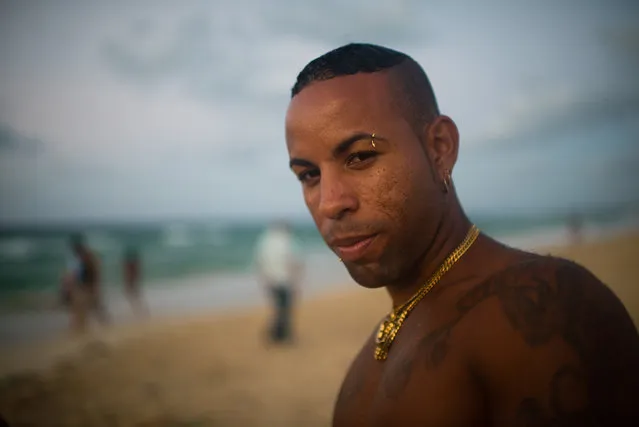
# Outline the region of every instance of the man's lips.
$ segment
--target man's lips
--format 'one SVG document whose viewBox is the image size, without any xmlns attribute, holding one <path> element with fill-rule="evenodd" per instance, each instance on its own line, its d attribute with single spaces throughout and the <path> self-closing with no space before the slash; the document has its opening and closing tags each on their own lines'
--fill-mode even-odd
<svg viewBox="0 0 639 427">
<path fill-rule="evenodd" d="M 354 261 L 362 257 L 377 235 L 362 236 L 356 236 L 345 238 L 337 239 L 330 243 L 331 245 L 343 261 Z"/>
</svg>

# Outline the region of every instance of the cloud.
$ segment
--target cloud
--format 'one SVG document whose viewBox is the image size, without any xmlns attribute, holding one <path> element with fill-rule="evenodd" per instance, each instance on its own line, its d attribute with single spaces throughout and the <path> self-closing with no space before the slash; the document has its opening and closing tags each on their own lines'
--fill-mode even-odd
<svg viewBox="0 0 639 427">
<path fill-rule="evenodd" d="M 634 25 L 616 25 L 611 28 L 607 28 L 601 32 L 601 37 L 602 41 L 622 55 L 626 56 L 635 61 L 639 61 L 639 26 L 637 26 L 635 21 Z"/>
<path fill-rule="evenodd" d="M 146 88 L 174 84 L 181 86 L 193 97 L 214 102 L 236 102 L 250 98 L 254 102 L 267 101 L 286 95 L 293 83 L 296 74 L 309 60 L 336 45 L 352 41 L 387 42 L 424 45 L 426 26 L 420 23 L 411 24 L 416 18 L 410 12 L 417 4 L 411 0 L 392 3 L 356 1 L 347 3 L 332 0 L 325 3 L 268 2 L 240 2 L 233 6 L 215 10 L 197 10 L 170 23 L 155 24 L 151 21 L 131 21 L 129 30 L 104 42 L 101 48 L 101 55 L 108 68 L 117 76 L 127 82 Z"/>
<path fill-rule="evenodd" d="M 31 138 L 20 134 L 7 125 L 0 123 L 0 153 L 8 154 L 34 155 L 40 152 L 44 148 L 44 144 L 39 140 L 35 138 Z"/>
<path fill-rule="evenodd" d="M 600 90 L 583 87 L 575 87 L 567 83 L 542 89 L 534 88 L 511 97 L 505 108 L 486 121 L 487 125 L 481 131 L 471 135 L 471 147 L 480 147 L 484 149 L 507 146 L 514 147 L 534 140 L 536 144 L 542 144 L 546 141 L 558 141 L 557 136 L 575 129 L 598 125 L 626 116 L 637 116 L 639 112 L 639 85 L 635 84 L 621 85 L 617 88 L 604 88 Z"/>
<path fill-rule="evenodd" d="M 380 0 L 354 0 L 347 2 L 336 0 L 329 0 L 322 2 L 282 2 L 279 7 L 262 4 L 260 12 L 264 17 L 265 24 L 277 34 L 294 34 L 307 40 L 322 40 L 331 45 L 337 45 L 354 41 L 363 41 L 375 43 L 387 43 L 424 45 L 430 34 L 422 16 L 415 13 L 421 2 L 408 0 L 400 0 L 392 2 Z"/>
<path fill-rule="evenodd" d="M 272 67 L 268 57 L 254 53 L 262 51 L 277 52 L 274 41 L 262 41 L 258 38 L 253 42 L 254 46 L 248 48 L 246 40 L 215 26 L 215 21 L 210 17 L 197 13 L 168 28 L 163 27 L 154 31 L 154 38 L 164 41 L 150 40 L 148 36 L 143 37 L 126 35 L 119 40 L 107 40 L 102 47 L 101 54 L 107 66 L 116 76 L 124 81 L 137 86 L 155 89 L 175 85 L 187 92 L 189 96 L 214 103 L 236 103 L 250 97 L 257 99 L 254 92 L 253 76 L 259 79 L 265 69 L 269 71 Z"/>
</svg>

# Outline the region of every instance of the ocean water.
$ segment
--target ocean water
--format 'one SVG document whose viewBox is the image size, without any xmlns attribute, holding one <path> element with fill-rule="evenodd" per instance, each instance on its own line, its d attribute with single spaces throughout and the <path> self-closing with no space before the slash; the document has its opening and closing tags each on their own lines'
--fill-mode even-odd
<svg viewBox="0 0 639 427">
<path fill-rule="evenodd" d="M 135 247 L 141 255 L 146 281 L 150 282 L 215 272 L 225 274 L 233 272 L 245 272 L 251 269 L 254 244 L 264 228 L 264 224 L 237 224 L 172 222 L 164 224 L 103 224 L 64 226 L 14 227 L 0 231 L 0 297 L 19 292 L 49 290 L 57 287 L 69 253 L 69 237 L 74 233 L 81 232 L 88 244 L 99 257 L 102 266 L 103 282 L 108 285 L 120 283 L 122 258 L 127 247 Z M 321 247 L 322 241 L 313 225 L 295 226 L 295 233 L 304 251 L 311 252 Z"/>
<path fill-rule="evenodd" d="M 145 224 L 76 224 L 72 226 L 46 225 L 24 227 L 5 227 L 0 230 L 0 302 L 11 303 L 20 300 L 20 296 L 44 293 L 55 293 L 68 255 L 68 240 L 71 233 L 82 232 L 92 248 L 99 256 L 103 273 L 103 282 L 107 288 L 121 286 L 121 262 L 126 247 L 133 246 L 141 253 L 146 284 L 173 282 L 177 279 L 209 274 L 228 276 L 251 274 L 254 245 L 266 224 L 212 221 L 195 223 L 180 222 Z M 555 236 L 566 225 L 566 215 L 506 216 L 471 215 L 471 219 L 484 231 L 498 238 L 509 238 L 519 235 L 529 239 L 537 237 L 541 244 L 548 236 Z M 593 211 L 583 215 L 584 226 L 604 228 L 635 220 L 639 217 L 639 209 L 617 210 L 611 211 Z M 294 231 L 307 256 L 332 256 L 325 247 L 321 237 L 312 223 L 294 225 Z"/>
</svg>

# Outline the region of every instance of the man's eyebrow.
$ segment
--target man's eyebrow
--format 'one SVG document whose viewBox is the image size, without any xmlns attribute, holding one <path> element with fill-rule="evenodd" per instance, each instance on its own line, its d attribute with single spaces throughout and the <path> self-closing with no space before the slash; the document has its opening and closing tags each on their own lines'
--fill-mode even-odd
<svg viewBox="0 0 639 427">
<path fill-rule="evenodd" d="M 338 143 L 333 149 L 333 156 L 338 157 L 344 153 L 355 143 L 361 140 L 365 139 L 369 139 L 373 142 L 373 139 L 378 140 L 383 140 L 385 139 L 373 133 L 358 132 Z"/>
<path fill-rule="evenodd" d="M 293 166 L 310 167 L 315 167 L 315 165 L 311 162 L 310 161 L 298 158 L 291 158 L 289 162 L 289 168 L 292 168 Z"/>
<path fill-rule="evenodd" d="M 338 157 L 348 151 L 351 146 L 355 143 L 361 140 L 366 139 L 374 140 L 385 141 L 385 139 L 376 134 L 362 132 L 358 132 L 348 137 L 340 142 L 334 147 L 332 151 L 333 157 Z M 304 159 L 296 158 L 292 158 L 289 162 L 289 167 L 292 168 L 293 166 L 312 167 L 316 167 L 316 165 L 309 161 Z"/>
</svg>

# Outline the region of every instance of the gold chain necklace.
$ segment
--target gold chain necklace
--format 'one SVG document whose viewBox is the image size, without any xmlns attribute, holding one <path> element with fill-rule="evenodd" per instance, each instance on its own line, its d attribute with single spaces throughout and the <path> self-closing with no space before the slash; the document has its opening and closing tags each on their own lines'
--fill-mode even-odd
<svg viewBox="0 0 639 427">
<path fill-rule="evenodd" d="M 444 261 L 438 269 L 422 287 L 405 303 L 391 312 L 380 325 L 376 338 L 376 346 L 374 356 L 376 360 L 382 361 L 386 359 L 390 348 L 395 338 L 408 315 L 419 302 L 441 279 L 446 272 L 459 260 L 475 241 L 479 234 L 478 229 L 474 224 L 468 232 L 465 238 L 461 243 Z"/>
</svg>

